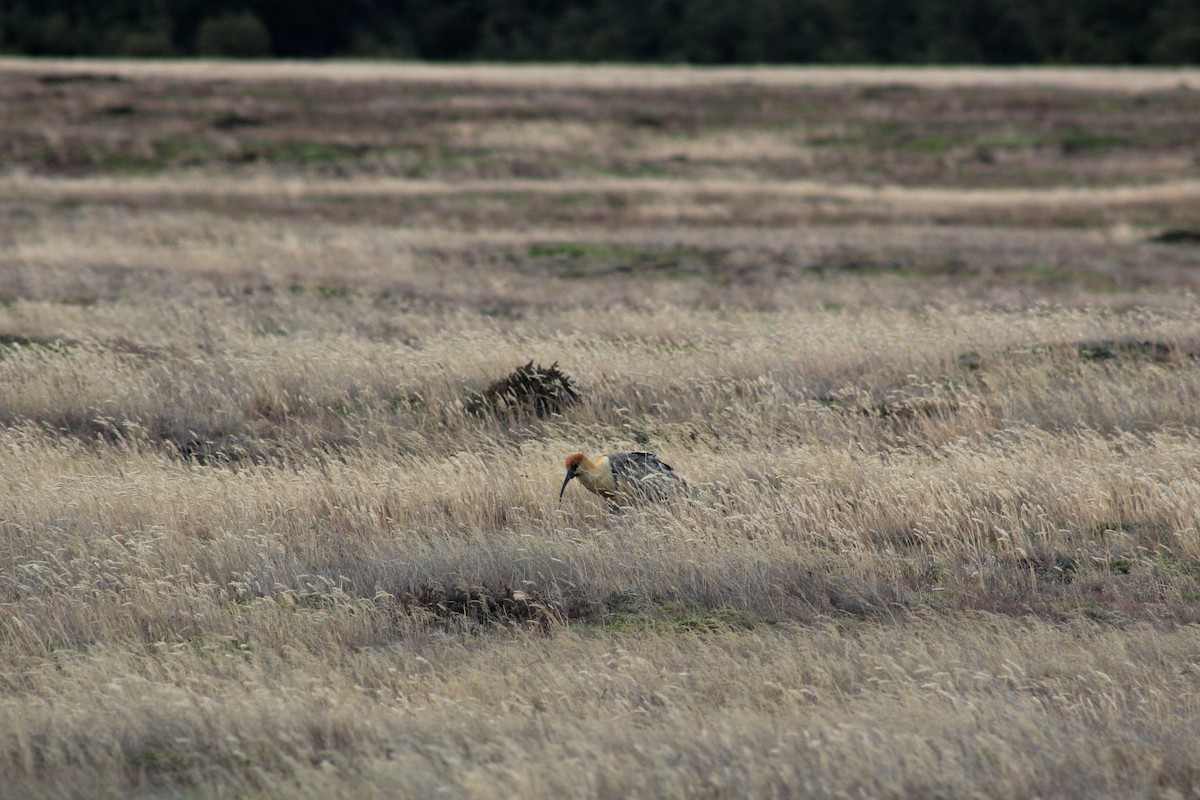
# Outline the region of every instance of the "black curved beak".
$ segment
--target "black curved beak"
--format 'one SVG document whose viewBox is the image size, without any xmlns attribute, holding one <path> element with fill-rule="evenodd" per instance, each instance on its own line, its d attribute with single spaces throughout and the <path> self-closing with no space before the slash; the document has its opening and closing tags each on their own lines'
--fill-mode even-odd
<svg viewBox="0 0 1200 800">
<path fill-rule="evenodd" d="M 561 488 L 559 497 L 560 503 L 566 487 L 570 481 L 576 476 L 576 468 L 570 468 L 567 472 Z"/>
</svg>

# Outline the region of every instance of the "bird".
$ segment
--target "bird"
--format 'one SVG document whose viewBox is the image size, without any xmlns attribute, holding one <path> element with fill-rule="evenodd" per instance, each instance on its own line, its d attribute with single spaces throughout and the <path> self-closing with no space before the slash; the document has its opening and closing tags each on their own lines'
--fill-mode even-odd
<svg viewBox="0 0 1200 800">
<path fill-rule="evenodd" d="M 593 459 L 579 452 L 568 455 L 565 461 L 567 472 L 560 491 L 560 503 L 569 482 L 575 477 L 587 489 L 615 505 L 620 501 L 631 502 L 642 500 L 661 501 L 672 490 L 687 490 L 687 482 L 675 474 L 672 467 L 659 459 L 655 454 L 647 452 L 616 452 Z"/>
</svg>

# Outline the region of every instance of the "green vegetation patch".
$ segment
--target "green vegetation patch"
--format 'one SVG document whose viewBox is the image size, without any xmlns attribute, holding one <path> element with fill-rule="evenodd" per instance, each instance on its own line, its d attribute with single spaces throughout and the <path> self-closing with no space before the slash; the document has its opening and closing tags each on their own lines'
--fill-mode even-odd
<svg viewBox="0 0 1200 800">
<path fill-rule="evenodd" d="M 155 144 L 155 152 L 157 160 L 175 163 L 197 163 L 212 160 L 221 156 L 221 152 L 216 142 L 200 137 L 185 135 L 176 136 L 172 135 L 159 139 Z"/>
<path fill-rule="evenodd" d="M 930 135 L 915 137 L 903 140 L 899 143 L 899 150 L 915 153 L 929 153 L 934 154 L 943 153 L 962 143 L 961 138 L 951 135 Z"/>
<path fill-rule="evenodd" d="M 983 132 L 976 139 L 976 143 L 980 146 L 996 150 L 1017 150 L 1032 149 L 1042 142 L 1038 135 L 1032 132 L 1013 129 Z"/>
<path fill-rule="evenodd" d="M 1129 146 L 1130 142 L 1128 138 L 1122 136 L 1097 132 L 1077 131 L 1062 136 L 1059 141 L 1062 152 L 1067 155 L 1119 148 Z"/>
<path fill-rule="evenodd" d="M 7 352 L 25 348 L 52 353 L 62 353 L 76 343 L 58 339 L 47 339 L 14 334 L 0 334 L 0 359 Z"/>
</svg>

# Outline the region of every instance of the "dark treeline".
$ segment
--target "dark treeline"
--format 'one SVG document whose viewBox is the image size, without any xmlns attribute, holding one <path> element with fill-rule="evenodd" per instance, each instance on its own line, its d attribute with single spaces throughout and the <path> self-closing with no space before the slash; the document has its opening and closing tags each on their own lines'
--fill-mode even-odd
<svg viewBox="0 0 1200 800">
<path fill-rule="evenodd" d="M 1200 1 L 1164 0 L 1142 3 L 1123 0 L 703 0 L 201 0 L 0 0 L 0 52 L 31 55 L 112 56 L 362 57 L 440 60 L 603 61 L 719 63 L 808 63 L 1171 64 L 1200 63 Z"/>
</svg>

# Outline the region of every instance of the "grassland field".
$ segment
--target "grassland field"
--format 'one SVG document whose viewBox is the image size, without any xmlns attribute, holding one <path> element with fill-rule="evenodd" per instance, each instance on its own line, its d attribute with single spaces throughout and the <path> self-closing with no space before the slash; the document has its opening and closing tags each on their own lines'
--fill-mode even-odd
<svg viewBox="0 0 1200 800">
<path fill-rule="evenodd" d="M 1194 797 L 1200 789 L 1200 70 L 695 69 L 1 60 L 0 92 L 0 798 Z M 614 512 L 575 484 L 557 501 L 567 453 L 654 450 L 695 487 L 690 496 Z M 540 416 L 529 406 L 479 403 L 489 385 L 526 363 L 561 368 L 580 398 Z"/>
</svg>

